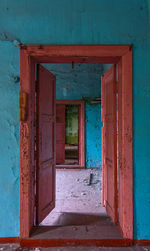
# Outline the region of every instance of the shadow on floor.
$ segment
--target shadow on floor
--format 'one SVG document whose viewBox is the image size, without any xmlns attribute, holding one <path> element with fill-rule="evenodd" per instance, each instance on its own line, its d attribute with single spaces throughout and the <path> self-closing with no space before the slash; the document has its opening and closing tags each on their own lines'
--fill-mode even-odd
<svg viewBox="0 0 150 251">
<path fill-rule="evenodd" d="M 99 214 L 95 214 L 73 213 L 67 213 L 63 212 L 63 214 L 62 212 L 53 226 L 40 226 L 34 227 L 34 230 L 32 235 L 31 238 L 39 238 L 41 239 L 46 238 L 50 239 L 54 238 L 55 239 L 59 238 L 61 239 L 65 238 L 78 239 L 89 239 L 87 238 L 94 239 L 94 238 L 101 239 L 105 239 L 109 238 L 122 239 L 119 227 L 115 225 L 107 215 Z"/>
<path fill-rule="evenodd" d="M 68 226 L 75 225 L 73 226 L 79 225 L 77 226 L 84 225 L 110 225 L 108 226 L 113 225 L 113 224 L 111 220 L 108 216 L 104 215 L 97 214 L 93 214 L 75 213 L 68 213 L 62 212 L 57 220 L 57 221 L 54 222 L 53 226 Z"/>
</svg>

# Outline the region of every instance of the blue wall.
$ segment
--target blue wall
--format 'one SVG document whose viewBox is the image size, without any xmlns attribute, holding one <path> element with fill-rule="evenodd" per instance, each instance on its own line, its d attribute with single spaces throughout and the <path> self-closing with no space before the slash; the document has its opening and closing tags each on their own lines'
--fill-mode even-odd
<svg viewBox="0 0 150 251">
<path fill-rule="evenodd" d="M 43 66 L 53 73 L 56 77 L 56 97 L 57 99 L 70 100 L 75 99 L 73 100 L 78 100 L 82 99 L 82 97 L 92 98 L 99 97 L 101 92 L 100 83 L 101 76 L 103 73 L 104 69 L 103 65 L 97 64 L 74 64 L 74 68 L 72 70 L 72 64 L 43 64 Z"/>
<path fill-rule="evenodd" d="M 0 102 L 0 167 L 0 237 L 7 236 L 17 236 L 19 229 L 19 123 L 18 119 L 19 101 L 19 93 L 20 83 L 14 83 L 14 77 L 20 75 L 19 68 L 19 49 L 14 47 L 12 43 L 8 42 L 0 42 Z"/>
<path fill-rule="evenodd" d="M 19 122 L 18 118 L 19 108 L 19 83 L 14 83 L 14 76 L 19 76 L 19 48 L 14 47 L 13 41 L 17 39 L 23 43 L 40 44 L 133 44 L 133 145 L 133 155 L 134 167 L 133 171 L 134 181 L 134 238 L 143 239 L 150 239 L 150 197 L 149 193 L 150 189 L 150 149 L 149 145 L 150 139 L 150 118 L 149 114 L 150 100 L 150 41 L 150 1 L 148 0 L 81 0 L 20 0 L 4 0 L 0 2 L 0 104 L 0 137 L 0 186 L 1 190 L 0 201 L 0 216 L 1 220 L 0 229 L 0 236 L 19 236 L 19 143 L 18 139 L 19 131 Z"/>
<path fill-rule="evenodd" d="M 101 123 L 101 108 L 100 104 L 98 105 L 91 105 L 90 101 L 96 97 L 100 97 L 101 88 L 100 85 L 100 78 L 103 73 L 104 69 L 103 65 L 97 64 L 75 64 L 72 70 L 72 64 L 42 64 L 56 76 L 56 98 L 58 99 L 75 100 L 85 98 L 89 101 L 85 101 L 85 122 L 86 120 L 85 127 L 85 162 L 86 168 L 93 168 L 102 166 L 102 150 L 101 145 L 102 147 L 101 128 L 102 124 Z"/>
<path fill-rule="evenodd" d="M 99 104 L 93 105 L 86 103 L 85 108 L 85 136 L 86 162 L 86 166 L 87 168 L 100 167 L 102 166 L 102 131 L 101 112 L 101 105 Z"/>
</svg>

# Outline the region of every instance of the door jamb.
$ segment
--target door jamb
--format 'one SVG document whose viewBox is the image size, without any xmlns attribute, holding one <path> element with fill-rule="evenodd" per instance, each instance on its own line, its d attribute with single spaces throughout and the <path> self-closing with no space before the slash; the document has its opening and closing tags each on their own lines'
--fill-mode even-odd
<svg viewBox="0 0 150 251">
<path fill-rule="evenodd" d="M 129 45 L 43 45 L 45 46 L 37 45 L 20 45 L 20 79 L 21 81 L 20 90 L 26 93 L 28 98 L 26 110 L 27 114 L 27 119 L 24 121 L 20 121 L 20 238 L 30 237 L 29 236 L 34 225 L 34 209 L 35 201 L 34 190 L 35 172 L 34 149 L 34 141 L 35 129 L 34 125 L 35 103 L 35 63 L 64 63 L 68 62 L 87 63 L 116 63 L 121 62 L 120 94 L 121 101 L 120 102 L 119 112 L 120 116 L 117 122 L 121 121 L 121 131 L 119 147 L 121 150 L 119 154 L 120 159 L 119 162 L 119 177 L 122 185 L 119 188 L 119 198 L 122 198 L 119 210 L 121 214 L 120 222 L 119 223 L 123 233 L 123 238 L 133 239 L 133 168 L 132 145 L 132 64 L 132 47 Z"/>
</svg>

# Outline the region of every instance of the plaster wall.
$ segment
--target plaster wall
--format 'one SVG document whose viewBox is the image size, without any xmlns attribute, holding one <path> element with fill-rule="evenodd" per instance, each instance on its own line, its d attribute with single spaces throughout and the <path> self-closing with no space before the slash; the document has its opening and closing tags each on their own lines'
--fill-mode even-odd
<svg viewBox="0 0 150 251">
<path fill-rule="evenodd" d="M 18 118 L 19 110 L 19 84 L 16 77 L 20 75 L 19 62 L 19 48 L 15 46 L 17 40 L 24 44 L 133 44 L 133 175 L 134 187 L 133 191 L 134 197 L 134 239 L 150 239 L 150 199 L 149 195 L 150 187 L 150 149 L 149 145 L 150 139 L 150 118 L 149 114 L 150 100 L 150 72 L 149 68 L 150 62 L 150 4 L 149 0 L 88 0 L 54 0 L 24 0 L 20 1 L 14 0 L 4 0 L 0 2 L 0 105 L 0 192 L 0 216 L 1 220 L 0 229 L 0 236 L 19 236 L 19 122 Z"/>
<path fill-rule="evenodd" d="M 86 103 L 85 108 L 85 149 L 86 157 L 85 159 L 87 168 L 98 168 L 102 167 L 102 131 L 101 112 L 101 105 L 99 104 L 93 104 L 93 105 Z"/>
<path fill-rule="evenodd" d="M 88 99 L 86 100 L 92 99 L 96 97 L 99 97 L 101 93 L 100 82 L 101 75 L 103 74 L 104 69 L 103 65 L 99 64 L 85 64 L 81 63 L 83 64 L 74 64 L 74 66 L 72 69 L 72 64 L 44 64 L 42 65 L 46 68 L 56 76 L 56 99 L 69 100 L 73 100 Z"/>
</svg>

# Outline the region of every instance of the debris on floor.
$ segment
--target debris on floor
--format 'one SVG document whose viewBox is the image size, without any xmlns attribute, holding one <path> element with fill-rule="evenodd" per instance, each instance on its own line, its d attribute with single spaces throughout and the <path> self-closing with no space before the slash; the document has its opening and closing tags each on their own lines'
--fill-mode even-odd
<svg viewBox="0 0 150 251">
<path fill-rule="evenodd" d="M 104 207 L 102 208 L 101 204 L 102 170 L 95 168 L 91 169 L 73 170 L 56 170 L 56 204 L 55 208 L 44 220 L 41 224 L 43 226 L 53 226 L 60 225 L 60 215 L 63 213 L 72 213 L 77 214 L 81 213 L 86 214 L 93 214 L 101 212 L 105 213 Z"/>
<path fill-rule="evenodd" d="M 93 178 L 93 173 L 90 173 L 89 181 L 87 185 L 90 186 L 92 184 Z"/>
<path fill-rule="evenodd" d="M 33 238 L 64 239 L 104 239 L 111 238 L 122 239 L 119 227 L 112 222 L 108 216 L 104 207 L 103 207 L 101 202 L 102 194 L 101 188 L 102 188 L 102 169 L 92 169 L 70 170 L 56 170 L 56 205 L 54 209 L 44 220 L 40 225 L 35 228 L 34 234 Z"/>
</svg>

